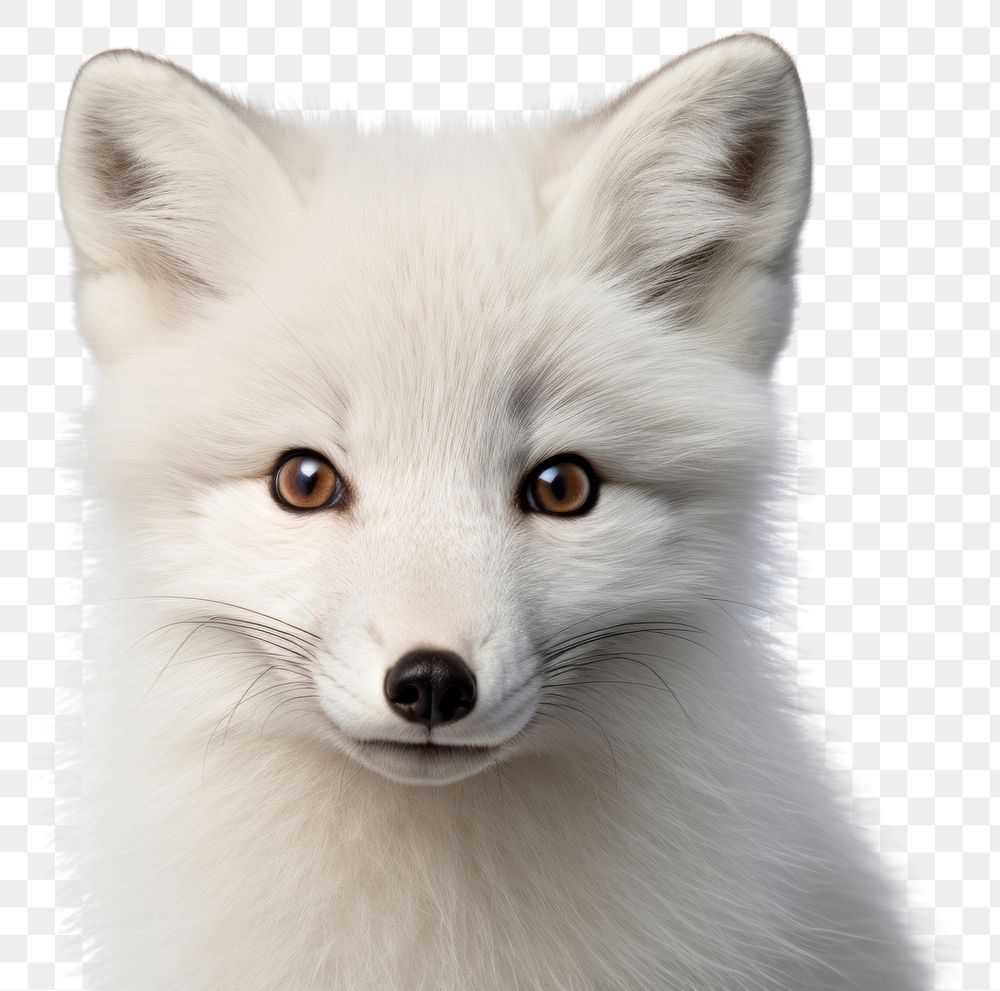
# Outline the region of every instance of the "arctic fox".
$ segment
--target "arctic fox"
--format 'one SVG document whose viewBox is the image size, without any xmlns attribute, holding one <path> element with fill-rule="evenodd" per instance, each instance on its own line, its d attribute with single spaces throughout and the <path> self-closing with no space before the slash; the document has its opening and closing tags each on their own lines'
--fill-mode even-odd
<svg viewBox="0 0 1000 991">
<path fill-rule="evenodd" d="M 87 922 L 100 987 L 125 991 L 495 991 L 780 991 L 912 991 L 924 984 L 891 888 L 823 780 L 822 761 L 803 735 L 758 611 L 769 606 L 769 512 L 781 473 L 768 377 L 789 329 L 796 244 L 810 193 L 810 146 L 802 92 L 790 58 L 769 39 L 745 34 L 714 43 L 672 62 L 596 111 L 487 132 L 448 130 L 432 135 L 395 127 L 365 135 L 345 121 L 282 119 L 242 103 L 168 62 L 128 50 L 100 54 L 80 70 L 66 114 L 59 187 L 76 257 L 79 324 L 103 376 L 89 420 L 88 475 L 100 509 L 102 659 L 87 704 Z"/>
</svg>

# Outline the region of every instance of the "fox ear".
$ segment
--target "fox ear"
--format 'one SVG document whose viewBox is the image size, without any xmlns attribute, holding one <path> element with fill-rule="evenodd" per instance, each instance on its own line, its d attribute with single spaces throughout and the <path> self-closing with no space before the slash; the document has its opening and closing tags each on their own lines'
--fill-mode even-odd
<svg viewBox="0 0 1000 991">
<path fill-rule="evenodd" d="M 810 140 L 801 88 L 792 61 L 776 43 L 758 35 L 738 35 L 696 50 L 641 81 L 598 112 L 566 128 L 554 138 L 540 194 L 546 222 L 579 263 L 609 279 L 640 306 L 657 308 L 671 325 L 692 329 L 745 365 L 767 372 L 785 340 L 792 302 L 791 280 L 795 249 L 808 204 L 811 173 Z"/>
<path fill-rule="evenodd" d="M 247 278 L 261 245 L 274 238 L 274 230 L 295 200 L 294 186 L 269 146 L 266 127 L 254 127 L 253 112 L 175 65 L 134 51 L 110 51 L 90 59 L 79 72 L 68 104 L 60 158 L 59 183 L 64 216 L 76 252 L 78 288 L 82 297 L 102 284 L 113 283 L 119 294 L 155 299 L 157 312 L 185 311 L 208 297 L 220 297 Z M 140 342 L 121 339 L 142 330 L 122 328 L 120 319 L 101 313 L 97 322 L 110 324 L 106 334 L 88 318 L 88 342 L 100 353 L 105 342 L 113 349 L 130 349 Z"/>
</svg>

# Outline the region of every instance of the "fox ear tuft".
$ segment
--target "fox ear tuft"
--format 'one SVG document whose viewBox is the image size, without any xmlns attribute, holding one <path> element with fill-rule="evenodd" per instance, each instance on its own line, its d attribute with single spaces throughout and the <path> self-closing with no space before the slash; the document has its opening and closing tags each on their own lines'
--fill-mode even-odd
<svg viewBox="0 0 1000 991">
<path fill-rule="evenodd" d="M 701 331 L 716 346 L 748 365 L 766 372 L 783 344 L 789 320 L 794 252 L 808 204 L 811 175 L 810 141 L 801 88 L 792 61 L 777 44 L 759 35 L 736 35 L 687 54 L 637 84 L 596 113 L 558 132 L 550 148 L 541 195 L 550 229 L 572 249 L 577 262 L 600 273 L 642 305 L 660 308 L 673 324 Z"/>
<path fill-rule="evenodd" d="M 221 296 L 247 278 L 262 244 L 296 200 L 293 183 L 253 124 L 253 111 L 171 63 L 134 51 L 109 51 L 90 59 L 79 71 L 68 105 L 60 155 L 59 183 L 63 212 L 76 253 L 79 283 L 84 291 L 88 282 L 123 276 L 132 291 L 143 285 L 162 307 L 190 307 L 205 298 Z"/>
</svg>

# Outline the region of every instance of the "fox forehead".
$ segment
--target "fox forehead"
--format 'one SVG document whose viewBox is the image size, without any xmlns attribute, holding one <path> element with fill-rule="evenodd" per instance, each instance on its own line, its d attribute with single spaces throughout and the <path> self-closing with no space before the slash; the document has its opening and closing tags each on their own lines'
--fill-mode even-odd
<svg viewBox="0 0 1000 991">
<path fill-rule="evenodd" d="M 512 128 L 503 133 L 458 131 L 427 134 L 412 130 L 391 128 L 374 133 L 358 133 L 348 123 L 310 132 L 320 152 L 313 168 L 297 178 L 297 188 L 310 209 L 318 211 L 320 222 L 335 238 L 344 228 L 371 241 L 386 238 L 446 257 L 440 249 L 451 246 L 462 251 L 475 250 L 487 233 L 495 244 L 519 244 L 521 237 L 535 234 L 543 217 L 537 198 L 539 136 L 523 128 Z"/>
<path fill-rule="evenodd" d="M 606 415 L 616 416 L 613 401 L 627 393 L 635 403 L 642 403 L 647 368 L 654 351 L 680 354 L 675 342 L 651 341 L 640 326 L 624 326 L 620 315 L 607 312 L 593 286 L 551 285 L 498 286 L 498 274 L 486 285 L 441 283 L 407 306 L 405 283 L 390 295 L 352 274 L 346 286 L 330 275 L 320 279 L 308 267 L 291 265 L 285 277 L 260 282 L 249 297 L 222 301 L 171 344 L 129 361 L 125 375 L 108 374 L 109 388 L 119 378 L 129 388 L 145 395 L 140 408 L 162 394 L 164 416 L 186 416 L 195 402 L 225 419 L 238 410 L 253 438 L 253 400 L 264 400 L 271 415 L 284 408 L 312 433 L 365 432 L 415 441 L 418 434 L 426 450 L 481 426 L 502 436 L 505 426 L 520 431 L 590 414 L 607 404 Z M 189 405 L 176 404 L 177 376 L 183 376 Z"/>
</svg>

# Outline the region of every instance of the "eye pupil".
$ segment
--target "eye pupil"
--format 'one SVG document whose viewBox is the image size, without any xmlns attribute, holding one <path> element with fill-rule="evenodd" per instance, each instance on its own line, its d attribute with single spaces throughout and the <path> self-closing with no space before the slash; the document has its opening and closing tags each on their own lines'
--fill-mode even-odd
<svg viewBox="0 0 1000 991">
<path fill-rule="evenodd" d="M 320 465 L 315 461 L 311 459 L 303 459 L 299 464 L 296 476 L 296 483 L 297 487 L 302 494 L 306 496 L 311 495 L 317 484 L 320 469 Z"/>
<path fill-rule="evenodd" d="M 552 494 L 555 499 L 561 501 L 566 500 L 569 490 L 569 482 L 566 476 L 558 467 L 545 474 L 549 476 L 543 479 L 549 486 Z"/>
</svg>

